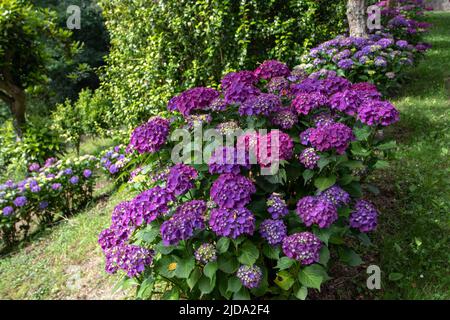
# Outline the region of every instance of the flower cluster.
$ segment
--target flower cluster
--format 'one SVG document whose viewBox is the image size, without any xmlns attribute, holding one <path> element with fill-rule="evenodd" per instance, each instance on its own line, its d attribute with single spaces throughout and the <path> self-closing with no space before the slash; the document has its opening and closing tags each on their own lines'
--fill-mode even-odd
<svg viewBox="0 0 450 320">
<path fill-rule="evenodd" d="M 267 219 L 262 222 L 259 229 L 261 235 L 270 245 L 274 246 L 282 243 L 283 239 L 285 238 L 287 233 L 287 229 L 285 225 L 282 220 L 277 220 Z"/>
<path fill-rule="evenodd" d="M 245 207 L 251 200 L 251 195 L 256 192 L 256 188 L 251 180 L 241 175 L 227 174 L 222 174 L 212 185 L 210 193 L 211 198 L 219 207 L 224 209 L 241 208 Z"/>
<path fill-rule="evenodd" d="M 123 145 L 116 145 L 113 149 L 104 151 L 100 156 L 100 163 L 104 171 L 108 174 L 113 176 L 119 173 L 122 168 L 128 163 L 130 159 L 126 155 L 126 147 Z"/>
<path fill-rule="evenodd" d="M 318 262 L 319 260 L 320 249 L 322 248 L 322 244 L 319 238 L 313 234 L 309 232 L 301 232 L 303 233 L 298 233 L 285 237 L 282 244 L 282 248 L 285 255 L 290 258 L 299 261 L 303 265 L 309 265 Z"/>
<path fill-rule="evenodd" d="M 167 176 L 167 184 L 166 182 L 167 189 L 174 193 L 177 196 L 184 194 L 194 187 L 193 181 L 198 177 L 197 171 L 192 167 L 181 163 L 177 164 L 171 168 Z"/>
<path fill-rule="evenodd" d="M 219 174 L 226 173 L 239 174 L 242 167 L 249 168 L 249 161 L 248 157 L 244 152 L 240 152 L 234 147 L 220 147 L 214 150 L 208 163 L 209 169 L 210 174 Z"/>
<path fill-rule="evenodd" d="M 316 150 L 321 151 L 327 151 L 335 149 L 338 154 L 344 153 L 348 147 L 350 142 L 355 139 L 351 128 L 341 123 L 332 123 L 324 125 L 314 128 L 310 128 L 306 135 L 301 136 L 307 143 L 312 145 Z"/>
<path fill-rule="evenodd" d="M 245 208 L 225 209 L 218 208 L 211 210 L 209 225 L 212 231 L 219 236 L 228 237 L 234 239 L 244 234 L 251 235 L 254 233 L 255 227 L 255 218 L 251 211 Z"/>
<path fill-rule="evenodd" d="M 242 265 L 238 270 L 236 274 L 236 275 L 241 282 L 243 286 L 250 289 L 257 288 L 259 285 L 262 279 L 263 275 L 261 270 L 258 266 L 254 265 L 252 266 Z"/>
<path fill-rule="evenodd" d="M 376 229 L 377 225 L 377 221 L 378 213 L 377 209 L 369 202 L 365 200 L 359 200 L 356 202 L 354 211 L 351 214 L 349 219 L 351 227 L 358 229 L 362 232 L 370 232 Z"/>
<path fill-rule="evenodd" d="M 146 123 L 138 127 L 133 131 L 131 135 L 130 142 L 127 149 L 129 151 L 136 150 L 139 154 L 146 153 L 153 153 L 160 150 L 161 147 L 166 143 L 169 133 L 170 128 L 170 124 L 168 120 L 158 117 L 153 117 Z"/>
<path fill-rule="evenodd" d="M 215 90 L 211 88 L 198 87 L 190 89 L 171 99 L 168 105 L 168 109 L 171 111 L 179 110 L 178 111 L 185 116 L 189 116 L 193 111 L 198 110 L 203 110 L 208 109 L 211 104 L 215 99 L 219 97 L 219 93 Z"/>
<path fill-rule="evenodd" d="M 322 228 L 327 228 L 336 221 L 338 217 L 337 210 L 333 203 L 322 197 L 307 196 L 299 200 L 297 204 L 296 212 L 302 220 L 306 226 L 316 225 Z"/>
<path fill-rule="evenodd" d="M 216 261 L 217 259 L 217 251 L 215 245 L 210 243 L 202 243 L 197 249 L 194 254 L 196 260 L 202 264 L 206 265 L 207 263 Z"/>
</svg>

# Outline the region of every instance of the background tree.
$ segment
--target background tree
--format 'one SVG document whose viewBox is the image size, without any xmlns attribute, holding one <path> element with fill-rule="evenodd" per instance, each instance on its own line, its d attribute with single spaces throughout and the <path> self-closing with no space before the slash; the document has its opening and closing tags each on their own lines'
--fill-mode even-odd
<svg viewBox="0 0 450 320">
<path fill-rule="evenodd" d="M 367 6 L 365 0 L 348 0 L 347 5 L 347 18 L 349 26 L 349 30 L 350 36 L 355 37 L 362 37 L 367 38 L 368 36 L 367 30 L 366 11 Z"/>
<path fill-rule="evenodd" d="M 64 52 L 70 58 L 79 48 L 79 44 L 70 42 L 71 32 L 58 27 L 56 23 L 56 14 L 52 11 L 35 7 L 27 1 L 19 0 L 1 0 L 0 7 L 0 97 L 9 108 L 14 118 L 14 124 L 18 135 L 20 138 L 26 119 L 26 89 L 33 90 L 48 82 L 48 66 L 58 57 L 62 55 L 57 52 Z"/>
</svg>

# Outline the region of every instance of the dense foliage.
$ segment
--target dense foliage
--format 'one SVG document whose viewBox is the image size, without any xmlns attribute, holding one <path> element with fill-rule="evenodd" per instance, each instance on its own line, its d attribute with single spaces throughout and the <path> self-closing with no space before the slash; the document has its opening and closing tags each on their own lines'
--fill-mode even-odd
<svg viewBox="0 0 450 320">
<path fill-rule="evenodd" d="M 118 125 L 133 127 L 151 115 L 163 110 L 168 99 L 176 93 L 190 87 L 202 85 L 216 85 L 224 72 L 255 67 L 257 63 L 269 58 L 282 59 L 292 66 L 298 63 L 298 57 L 291 52 L 302 52 L 306 48 L 343 31 L 345 27 L 345 1 L 306 0 L 284 1 L 249 0 L 239 1 L 206 0 L 186 1 L 106 0 L 100 2 L 105 20 L 111 39 L 111 52 L 107 59 L 107 66 L 103 70 L 105 74 L 102 81 L 102 88 L 114 104 L 111 119 Z"/>
<path fill-rule="evenodd" d="M 351 265 L 358 265 L 362 260 L 352 248 L 356 242 L 370 243 L 366 233 L 376 229 L 378 212 L 370 202 L 360 199 L 365 188 L 372 189 L 364 180 L 372 170 L 387 166 L 386 158 L 395 143 L 383 141 L 383 129 L 399 119 L 398 111 L 369 83 L 352 83 L 332 72 L 325 72 L 307 77 L 302 69 L 292 71 L 279 61 L 266 61 L 255 70 L 229 73 L 221 80 L 221 91 L 202 87 L 190 89 L 171 99 L 167 107 L 182 114 L 167 120 L 155 116 L 132 132 L 128 148 L 140 160 L 138 171 L 147 170 L 146 179 L 137 179 L 140 194 L 130 201 L 119 204 L 113 212 L 111 226 L 100 234 L 99 242 L 106 256 L 106 271 L 114 273 L 121 269 L 138 285 L 138 298 L 150 298 L 156 281 L 167 281 L 171 286 L 164 298 L 249 298 L 260 297 L 305 298 L 309 287 L 317 289 L 328 279 L 327 268 L 335 263 L 337 258 Z M 183 163 L 171 164 L 171 152 L 177 148 L 169 139 L 170 131 L 182 127 L 194 134 L 200 130 L 212 129 L 219 137 L 234 137 L 232 144 L 223 147 L 220 142 L 194 147 L 195 154 L 187 153 Z M 201 164 L 194 164 L 198 153 L 207 150 L 213 151 Z M 279 170 L 265 176 L 261 170 L 279 164 Z M 255 130 L 268 129 L 266 134 Z"/>
</svg>

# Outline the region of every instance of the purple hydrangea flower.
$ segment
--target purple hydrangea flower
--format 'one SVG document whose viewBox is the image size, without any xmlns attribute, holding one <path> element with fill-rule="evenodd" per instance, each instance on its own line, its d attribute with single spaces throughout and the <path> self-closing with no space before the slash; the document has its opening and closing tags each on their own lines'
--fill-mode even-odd
<svg viewBox="0 0 450 320">
<path fill-rule="evenodd" d="M 110 174 L 114 175 L 119 172 L 119 168 L 118 167 L 116 164 L 113 164 L 109 166 L 108 170 Z"/>
<path fill-rule="evenodd" d="M 79 177 L 77 176 L 72 176 L 69 181 L 70 181 L 70 183 L 74 185 L 78 184 L 79 180 Z"/>
<path fill-rule="evenodd" d="M 164 245 L 177 245 L 180 241 L 190 239 L 193 235 L 195 230 L 200 229 L 204 229 L 205 226 L 204 221 L 204 213 L 206 210 L 206 202 L 199 200 L 192 200 L 194 201 L 187 202 L 180 206 L 172 217 L 161 225 L 161 234 Z"/>
<path fill-rule="evenodd" d="M 368 201 L 362 200 L 358 200 L 355 205 L 354 211 L 350 214 L 349 221 L 351 227 L 357 229 L 361 232 L 367 233 L 375 230 L 377 226 L 377 222 L 378 212 L 374 205 Z"/>
<path fill-rule="evenodd" d="M 266 203 L 267 205 L 268 211 L 271 215 L 273 219 L 279 219 L 288 214 L 289 212 L 287 205 L 285 201 L 279 194 L 273 193 L 268 199 Z"/>
<path fill-rule="evenodd" d="M 266 87 L 268 92 L 273 94 L 286 95 L 289 93 L 290 84 L 289 80 L 284 77 L 273 77 L 269 82 Z"/>
<path fill-rule="evenodd" d="M 256 189 L 252 181 L 248 178 L 240 175 L 228 174 L 222 174 L 212 185 L 210 192 L 210 195 L 213 201 L 221 208 L 227 209 L 236 208 L 242 208 L 246 205 L 251 201 L 251 194 L 255 193 Z"/>
<path fill-rule="evenodd" d="M 52 183 L 51 189 L 55 191 L 60 189 L 62 186 L 60 183 L 54 183 L 53 185 Z"/>
<path fill-rule="evenodd" d="M 381 57 L 376 57 L 374 61 L 375 66 L 381 67 L 385 67 L 387 66 L 387 62 L 385 58 Z"/>
<path fill-rule="evenodd" d="M 31 172 L 35 172 L 39 171 L 40 167 L 41 166 L 37 163 L 33 163 L 29 166 L 28 170 Z"/>
<path fill-rule="evenodd" d="M 2 214 L 5 216 L 8 216 L 12 214 L 14 211 L 13 207 L 9 206 L 6 207 L 5 206 L 2 210 Z"/>
<path fill-rule="evenodd" d="M 169 134 L 170 128 L 170 124 L 168 120 L 158 117 L 153 117 L 146 123 L 136 128 L 131 135 L 130 142 L 127 150 L 137 150 L 140 154 L 147 153 L 153 153 L 160 150 L 160 149 L 166 142 Z"/>
<path fill-rule="evenodd" d="M 259 89 L 254 86 L 258 80 L 252 71 L 241 71 L 239 72 L 233 72 L 228 74 L 222 79 L 221 84 L 222 88 L 224 91 L 225 102 L 228 104 L 238 103 L 242 103 L 251 97 L 259 95 L 261 93 Z"/>
<path fill-rule="evenodd" d="M 85 169 L 83 172 L 83 176 L 88 179 L 89 178 L 92 176 L 92 171 L 88 169 Z"/>
<path fill-rule="evenodd" d="M 336 149 L 336 152 L 340 154 L 344 153 L 348 146 L 351 141 L 355 139 L 351 128 L 341 123 L 334 123 L 332 124 L 324 125 L 313 129 L 309 133 L 308 141 L 316 150 L 321 151 L 327 151 L 332 149 Z"/>
<path fill-rule="evenodd" d="M 399 119 L 399 113 L 396 109 L 390 102 L 386 101 L 369 100 L 362 104 L 358 111 L 358 119 L 362 122 L 370 126 L 377 125 L 388 126 L 398 121 Z"/>
<path fill-rule="evenodd" d="M 49 202 L 47 201 L 43 201 L 39 203 L 39 208 L 42 210 L 46 209 L 49 205 Z"/>
<path fill-rule="evenodd" d="M 160 185 L 140 193 L 132 202 L 131 207 L 133 219 L 137 226 L 141 225 L 143 221 L 150 223 L 158 217 L 167 213 L 169 209 L 169 204 L 175 201 L 175 197 L 171 191 L 165 188 L 160 187 Z"/>
<path fill-rule="evenodd" d="M 321 228 L 327 228 L 334 222 L 338 219 L 338 215 L 337 210 L 333 203 L 324 198 L 311 196 L 307 196 L 299 200 L 296 211 L 297 213 L 304 223 L 308 227 L 314 224 L 319 226 Z"/>
<path fill-rule="evenodd" d="M 141 273 L 145 270 L 145 267 L 151 264 L 153 259 L 153 251 L 138 246 L 132 245 L 120 245 L 107 250 L 105 253 L 107 263 L 106 264 L 106 271 L 110 273 L 115 273 L 119 269 L 124 270 L 130 278 L 135 276 Z"/>
<path fill-rule="evenodd" d="M 282 248 L 285 255 L 290 258 L 299 261 L 303 265 L 309 265 L 320 261 L 320 250 L 322 246 L 320 239 L 313 234 L 309 232 L 303 232 L 301 233 L 297 233 L 290 236 L 285 237 L 283 241 Z"/>
<path fill-rule="evenodd" d="M 350 196 L 347 192 L 337 185 L 334 185 L 321 193 L 319 197 L 325 199 L 326 199 L 331 202 L 334 206 L 338 207 L 349 204 L 350 200 Z"/>
<path fill-rule="evenodd" d="M 254 73 L 258 78 L 263 79 L 270 80 L 271 78 L 278 77 L 286 77 L 290 75 L 290 71 L 286 64 L 283 63 L 275 60 L 266 60 L 256 69 Z"/>
<path fill-rule="evenodd" d="M 298 124 L 298 117 L 296 113 L 294 112 L 292 108 L 286 107 L 287 108 L 282 108 L 277 112 L 272 115 L 271 119 L 271 123 L 276 126 L 280 127 L 281 129 L 286 130 L 291 129 L 297 122 Z"/>
<path fill-rule="evenodd" d="M 241 235 L 246 234 L 253 235 L 255 228 L 255 217 L 249 210 L 245 208 L 229 209 L 224 209 L 218 208 L 211 210 L 211 215 L 209 223 L 211 229 L 216 235 L 235 239 Z"/>
<path fill-rule="evenodd" d="M 261 224 L 259 228 L 260 233 L 263 238 L 268 241 L 269 245 L 275 246 L 282 243 L 283 239 L 287 236 L 287 229 L 285 225 L 282 220 L 278 220 L 266 219 Z"/>
<path fill-rule="evenodd" d="M 30 183 L 30 191 L 33 193 L 37 193 L 41 191 L 41 187 L 39 185 L 37 181 L 33 180 L 31 180 Z"/>
<path fill-rule="evenodd" d="M 259 136 L 258 141 L 258 150 L 257 159 L 259 164 L 263 167 L 269 167 L 272 163 L 277 162 L 281 160 L 288 160 L 292 158 L 293 154 L 294 144 L 292 138 L 287 134 L 278 130 L 271 130 L 267 135 Z M 276 154 L 272 154 L 272 149 L 275 149 Z M 266 152 L 263 152 L 265 148 Z"/>
<path fill-rule="evenodd" d="M 337 117 L 333 114 L 329 112 L 322 112 L 313 116 L 312 119 L 316 127 L 322 126 L 334 123 Z"/>
<path fill-rule="evenodd" d="M 190 115 L 185 118 L 186 120 L 187 126 L 189 129 L 193 129 L 202 126 L 203 124 L 207 124 L 211 122 L 212 120 L 212 116 L 208 114 L 203 114 L 199 115 Z"/>
<path fill-rule="evenodd" d="M 197 179 L 198 175 L 197 171 L 193 167 L 180 163 L 171 168 L 167 177 L 167 189 L 172 192 L 177 196 L 182 195 L 194 187 L 193 180 Z"/>
<path fill-rule="evenodd" d="M 355 115 L 359 107 L 363 101 L 361 97 L 359 92 L 354 90 L 346 90 L 341 92 L 336 93 L 331 97 L 330 101 L 330 105 L 331 109 L 340 111 L 346 114 L 351 116 Z"/>
<path fill-rule="evenodd" d="M 67 175 L 72 175 L 73 174 L 73 170 L 70 168 L 68 168 L 64 170 L 64 174 Z"/>
<path fill-rule="evenodd" d="M 311 169 L 311 170 L 317 167 L 317 164 L 320 159 L 320 156 L 315 152 L 317 151 L 313 148 L 305 148 L 307 149 L 303 150 L 299 157 L 300 163 L 302 163 L 307 169 Z"/>
<path fill-rule="evenodd" d="M 220 95 L 218 91 L 214 89 L 210 88 L 200 87 L 196 87 L 183 92 L 179 95 L 173 98 L 169 101 L 168 108 L 171 112 L 177 110 L 185 117 L 189 116 L 194 110 L 207 110 L 212 102 Z"/>
<path fill-rule="evenodd" d="M 22 207 L 26 205 L 28 201 L 26 197 L 24 196 L 20 196 L 16 198 L 13 202 L 16 207 Z"/>
<path fill-rule="evenodd" d="M 348 59 L 343 59 L 338 62 L 337 65 L 340 68 L 344 70 L 346 70 L 350 69 L 353 65 L 354 63 L 352 59 L 350 59 L 346 58 Z"/>
<path fill-rule="evenodd" d="M 241 282 L 244 287 L 251 289 L 257 288 L 260 284 L 263 276 L 263 274 L 261 270 L 258 266 L 255 265 L 251 266 L 243 265 L 241 266 L 240 266 L 236 274 L 236 275 Z"/>
<path fill-rule="evenodd" d="M 56 164 L 57 159 L 52 157 L 53 158 L 48 158 L 45 162 L 44 167 L 48 168 L 49 167 L 53 165 L 55 162 Z"/>
<path fill-rule="evenodd" d="M 205 265 L 210 262 L 213 262 L 217 260 L 217 252 L 216 247 L 214 244 L 210 243 L 204 243 L 199 246 L 199 248 L 194 252 L 194 256 L 197 261 L 202 264 Z"/>
<path fill-rule="evenodd" d="M 249 168 L 249 161 L 247 156 L 233 147 L 219 147 L 214 150 L 208 163 L 209 169 L 210 174 L 221 174 L 226 173 L 239 174 L 241 166 Z"/>
<path fill-rule="evenodd" d="M 323 94 L 319 92 L 314 92 L 310 93 L 302 93 L 298 94 L 292 102 L 292 107 L 296 110 L 298 114 L 308 115 L 312 110 L 322 107 L 328 104 L 328 97 Z"/>
<path fill-rule="evenodd" d="M 272 113 L 274 113 L 281 109 L 282 105 L 280 98 L 276 95 L 268 93 L 269 94 L 263 93 L 262 94 L 255 96 L 250 97 L 244 102 L 240 105 L 239 109 L 239 113 L 241 116 L 245 115 L 249 116 L 256 115 L 261 115 L 268 116 Z"/>
<path fill-rule="evenodd" d="M 213 112 L 220 112 L 225 111 L 228 105 L 223 98 L 217 97 L 219 98 L 214 99 L 209 106 L 208 110 L 212 111 Z"/>
</svg>

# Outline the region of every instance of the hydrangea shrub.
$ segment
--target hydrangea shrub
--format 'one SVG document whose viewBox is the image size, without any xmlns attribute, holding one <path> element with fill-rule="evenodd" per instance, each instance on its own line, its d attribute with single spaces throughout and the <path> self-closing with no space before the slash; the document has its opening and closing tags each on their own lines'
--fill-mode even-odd
<svg viewBox="0 0 450 320">
<path fill-rule="evenodd" d="M 150 118 L 143 131 L 139 126 L 131 135 L 129 149 L 140 161 L 131 175 L 138 181 L 130 185 L 141 192 L 136 197 L 120 204 L 113 211 L 111 225 L 100 234 L 99 243 L 106 257 L 106 272 L 123 272 L 127 280 L 137 284 L 137 298 L 151 298 L 155 284 L 159 281 L 168 283 L 163 298 L 193 299 L 305 298 L 307 290 L 318 289 L 329 279 L 328 268 L 339 260 L 355 265 L 360 260 L 353 244 L 370 242 L 367 233 L 376 230 L 378 211 L 367 199 L 362 199 L 365 193 L 376 188 L 365 181 L 372 170 L 385 167 L 395 143 L 383 141 L 383 129 L 399 120 L 399 113 L 391 103 L 384 101 L 374 85 L 367 83 L 353 83 L 329 71 L 308 77 L 297 69 L 292 71 L 279 61 L 266 61 L 254 71 L 241 71 L 228 74 L 223 78 L 220 90 L 197 88 L 188 90 L 170 100 L 169 107 L 175 113 L 170 121 L 159 118 Z M 165 130 L 173 131 L 182 127 L 194 134 L 201 129 L 211 129 L 222 137 L 230 137 L 241 129 L 266 130 L 238 133 L 230 146 L 210 145 L 203 147 L 212 149 L 209 158 L 199 162 L 193 161 L 196 155 L 189 153 L 182 163 L 171 163 L 171 153 L 177 147 Z M 268 174 L 261 173 L 276 162 L 278 169 Z M 208 121 L 197 121 L 195 126 L 188 124 L 192 116 Z M 275 152 L 279 157 L 270 157 L 270 152 Z M 138 137 L 155 137 L 146 140 Z"/>
<path fill-rule="evenodd" d="M 0 234 L 4 244 L 10 245 L 21 237 L 26 236 L 32 223 L 36 221 L 43 225 L 50 223 L 62 215 L 67 217 L 79 210 L 89 202 L 92 197 L 93 186 L 95 181 L 95 169 L 97 165 L 97 158 L 90 156 L 83 156 L 78 158 L 63 160 L 58 160 L 50 157 L 41 168 L 39 164 L 34 163 L 29 166 L 30 176 L 24 180 L 17 182 L 10 180 L 0 185 Z"/>
</svg>

